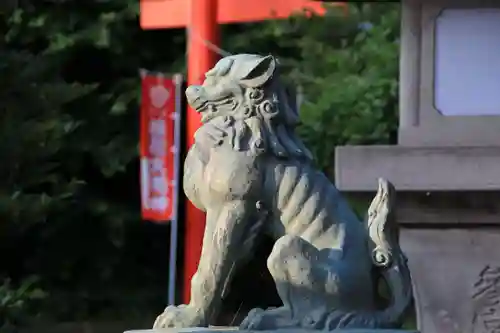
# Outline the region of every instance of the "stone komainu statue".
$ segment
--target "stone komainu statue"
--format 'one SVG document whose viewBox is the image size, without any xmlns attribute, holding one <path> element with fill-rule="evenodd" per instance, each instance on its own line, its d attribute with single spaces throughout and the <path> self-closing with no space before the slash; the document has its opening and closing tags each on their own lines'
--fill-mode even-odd
<svg viewBox="0 0 500 333">
<path fill-rule="evenodd" d="M 369 209 L 367 221 L 359 220 L 331 182 L 313 166 L 311 154 L 293 130 L 300 120 L 294 104 L 290 102 L 280 80 L 280 66 L 273 56 L 242 54 L 223 58 L 208 72 L 203 85 L 187 87 L 186 93 L 189 104 L 201 114 L 203 126 L 195 133 L 195 141 L 186 158 L 184 168 L 184 191 L 193 204 L 206 213 L 207 218 L 199 267 L 191 282 L 191 304 L 167 307 L 155 322 L 154 328 L 207 326 L 218 310 L 234 271 L 251 255 L 255 238 L 264 233 L 275 238 L 275 246 L 266 262 L 284 306 L 277 308 L 252 310 L 239 328 L 257 330 L 287 328 L 306 328 L 328 330 L 339 328 L 390 328 L 399 326 L 403 315 L 412 302 L 411 281 L 406 259 L 399 246 L 397 226 L 392 216 L 393 188 L 386 180 L 379 180 L 379 190 Z M 386 309 L 376 309 L 374 302 L 377 291 L 375 287 L 377 277 L 382 277 L 390 288 L 391 300 Z"/>
</svg>

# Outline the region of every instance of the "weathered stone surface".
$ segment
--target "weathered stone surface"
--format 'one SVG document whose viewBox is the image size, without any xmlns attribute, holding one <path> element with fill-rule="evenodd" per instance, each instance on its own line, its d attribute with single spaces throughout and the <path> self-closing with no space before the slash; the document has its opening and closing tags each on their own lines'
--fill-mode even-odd
<svg viewBox="0 0 500 333">
<path fill-rule="evenodd" d="M 299 119 L 298 110 L 281 82 L 281 68 L 277 59 L 272 56 L 241 54 L 223 58 L 208 72 L 202 85 L 192 85 L 186 89 L 187 102 L 201 115 L 202 125 L 195 135 L 195 142 L 188 152 L 184 166 L 183 184 L 185 194 L 194 205 L 207 213 L 206 226 L 198 269 L 191 282 L 190 304 L 167 307 L 154 323 L 153 328 L 182 328 L 208 326 L 221 308 L 221 302 L 238 266 L 253 254 L 256 240 L 266 234 L 274 240 L 274 246 L 267 260 L 267 267 L 274 281 L 283 305 L 279 308 L 253 309 L 239 325 L 240 329 L 256 330 L 309 329 L 329 331 L 340 328 L 398 328 L 412 300 L 411 280 L 405 257 L 399 245 L 397 224 L 394 218 L 394 187 L 387 181 L 380 178 L 378 191 L 369 208 L 366 221 L 360 221 L 338 190 L 312 162 L 312 155 L 295 132 Z M 377 309 L 374 302 L 378 292 L 373 286 L 379 276 L 385 280 L 392 297 L 386 308 Z"/>
<path fill-rule="evenodd" d="M 408 257 L 413 279 L 417 314 L 420 330 L 425 333 L 460 333 L 464 332 L 481 333 L 493 333 L 500 332 L 500 231 L 496 229 L 414 230 L 403 229 L 401 235 L 401 244 Z"/>
</svg>

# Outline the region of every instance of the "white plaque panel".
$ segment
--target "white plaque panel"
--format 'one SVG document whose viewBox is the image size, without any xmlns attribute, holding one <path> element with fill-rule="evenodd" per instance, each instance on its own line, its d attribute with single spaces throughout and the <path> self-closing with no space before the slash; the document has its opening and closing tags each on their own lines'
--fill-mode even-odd
<svg viewBox="0 0 500 333">
<path fill-rule="evenodd" d="M 480 9 L 445 9 L 436 20 L 435 39 L 435 80 L 434 84 L 435 98 L 435 107 L 445 116 L 473 116 L 500 115 L 500 8 L 482 8 Z"/>
</svg>

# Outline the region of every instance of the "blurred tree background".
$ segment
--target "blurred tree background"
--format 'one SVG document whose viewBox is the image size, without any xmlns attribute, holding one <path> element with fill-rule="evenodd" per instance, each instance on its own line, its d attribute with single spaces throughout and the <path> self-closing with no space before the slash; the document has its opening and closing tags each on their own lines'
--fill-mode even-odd
<svg viewBox="0 0 500 333">
<path fill-rule="evenodd" d="M 166 73 L 185 72 L 185 30 L 141 31 L 138 20 L 138 1 L 45 1 L 19 1 L 15 8 L 2 10 L 0 24 L 2 35 L 0 54 L 0 155 L 3 161 L 0 171 L 0 329 L 12 329 L 27 319 L 40 318 L 55 321 L 85 320 L 91 318 L 119 318 L 159 312 L 165 303 L 168 260 L 168 227 L 141 223 L 138 174 L 138 116 L 140 85 L 138 70 L 143 68 Z M 349 16 L 332 8 L 326 17 L 297 15 L 287 20 L 223 26 L 223 48 L 232 53 L 271 53 L 279 57 L 286 68 L 288 82 L 303 89 L 301 135 L 315 154 L 319 166 L 332 177 L 334 146 L 345 144 L 395 143 L 397 124 L 399 3 L 349 4 Z"/>
</svg>

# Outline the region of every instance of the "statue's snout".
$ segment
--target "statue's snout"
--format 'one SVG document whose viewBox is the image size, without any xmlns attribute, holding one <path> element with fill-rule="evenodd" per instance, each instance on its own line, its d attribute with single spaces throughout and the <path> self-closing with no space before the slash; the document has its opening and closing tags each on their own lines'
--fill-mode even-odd
<svg viewBox="0 0 500 333">
<path fill-rule="evenodd" d="M 187 101 L 191 107 L 192 106 L 195 110 L 199 112 L 203 109 L 207 102 L 206 98 L 204 96 L 203 91 L 203 87 L 202 87 L 198 85 L 192 85 L 187 88 L 185 92 L 187 100 Z"/>
</svg>

